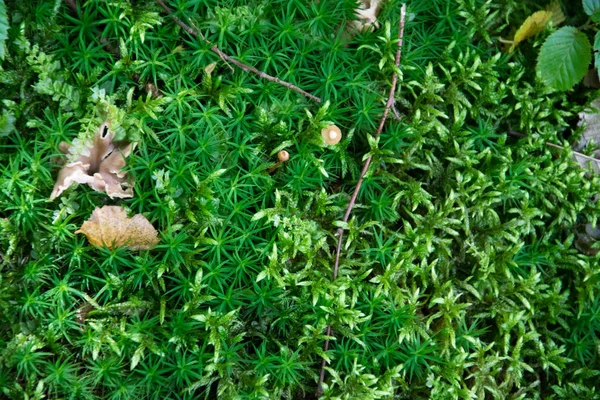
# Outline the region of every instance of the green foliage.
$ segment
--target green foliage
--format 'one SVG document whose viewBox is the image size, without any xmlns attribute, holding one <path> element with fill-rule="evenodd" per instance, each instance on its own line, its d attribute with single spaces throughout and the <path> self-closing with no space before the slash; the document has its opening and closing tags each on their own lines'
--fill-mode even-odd
<svg viewBox="0 0 600 400">
<path fill-rule="evenodd" d="M 539 8 L 538 1 L 410 0 L 395 107 L 401 118 L 390 116 L 379 139 L 374 138 L 392 77 L 400 1 L 384 1 L 377 31 L 346 32 L 348 22 L 355 19 L 356 1 L 167 1 L 168 6 L 226 53 L 323 98 L 319 105 L 284 87 L 230 67 L 204 43 L 184 32 L 152 2 L 79 0 L 75 12 L 65 2 L 45 1 L 7 3 L 11 37 L 0 75 L 0 391 L 5 398 L 297 399 L 314 397 L 322 360 L 326 360 L 324 399 L 595 398 L 600 365 L 597 337 L 600 333 L 600 254 L 584 226 L 598 222 L 600 178 L 574 163 L 569 144 L 580 113 L 595 95 L 581 90 L 566 93 L 550 90 L 539 80 L 533 60 L 542 39 L 523 43 L 509 56 L 495 40 Z M 125 168 L 135 181 L 133 198 L 113 200 L 83 185 L 67 190 L 58 200 L 48 201 L 59 167 L 60 142 L 66 141 L 82 147 L 103 120 L 108 120 L 120 139 L 138 143 Z M 75 232 L 96 207 L 114 203 L 147 217 L 160 233 L 161 242 L 153 251 L 95 248 Z M 349 222 L 341 222 L 366 154 L 373 157 Z M 335 146 L 324 146 L 320 129 L 332 123 L 340 127 L 344 138 Z M 338 227 L 346 229 L 337 279 L 332 281 Z M 583 10 L 569 16 L 573 25 L 585 22 Z M 277 165 L 276 153 L 285 148 L 290 160 Z M 332 326 L 330 348 L 323 350 L 328 326 Z M 508 128 L 523 132 L 524 138 L 506 136 Z M 547 146 L 546 141 L 563 145 L 564 152 Z"/>
<path fill-rule="evenodd" d="M 571 26 L 564 27 L 553 33 L 546 39 L 539 53 L 537 67 L 542 80 L 549 86 L 558 90 L 570 90 L 576 84 L 582 80 L 588 70 L 588 66 L 592 60 L 590 53 L 592 47 L 586 33 L 579 29 L 590 29 L 591 25 L 587 23 L 578 29 Z M 597 24 L 600 23 L 600 2 L 596 0 L 583 0 L 583 11 Z M 594 62 L 597 69 L 600 64 L 600 57 L 597 52 L 600 48 L 598 31 L 596 34 L 593 47 Z"/>
<path fill-rule="evenodd" d="M 6 6 L 4 0 L 0 0 L 0 60 L 4 59 L 6 55 L 6 47 L 5 43 L 8 38 L 8 25 L 9 27 L 8 17 L 6 11 Z"/>
<path fill-rule="evenodd" d="M 560 29 L 550 35 L 541 48 L 538 62 L 540 75 L 543 81 L 550 86 L 559 90 L 569 90 L 584 77 L 591 61 L 591 46 L 587 37 L 584 33 L 579 32 L 576 28 L 567 26 Z"/>
<path fill-rule="evenodd" d="M 600 22 L 600 1 L 598 0 L 583 0 L 583 8 L 586 14 L 590 16 L 595 22 Z"/>
</svg>

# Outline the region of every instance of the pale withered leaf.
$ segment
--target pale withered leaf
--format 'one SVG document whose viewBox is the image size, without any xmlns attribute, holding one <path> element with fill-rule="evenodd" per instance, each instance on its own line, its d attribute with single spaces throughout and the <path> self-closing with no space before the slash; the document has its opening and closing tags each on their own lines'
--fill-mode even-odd
<svg viewBox="0 0 600 400">
<path fill-rule="evenodd" d="M 363 0 L 359 3 L 359 7 L 356 11 L 356 15 L 358 20 L 351 22 L 349 26 L 349 30 L 356 32 L 370 30 L 379 26 L 377 16 L 381 7 L 382 0 Z"/>
<path fill-rule="evenodd" d="M 158 234 L 150 222 L 143 215 L 138 214 L 129 219 L 125 209 L 119 206 L 104 206 L 94 210 L 91 217 L 86 221 L 76 233 L 82 233 L 86 235 L 90 243 L 97 246 L 105 246 L 111 249 L 119 247 L 125 247 L 135 250 L 148 250 L 153 248 L 159 241 Z"/>
<path fill-rule="evenodd" d="M 600 157 L 600 150 L 595 151 L 591 157 L 580 153 L 591 141 L 596 145 L 600 145 L 600 113 L 596 110 L 600 110 L 600 98 L 595 100 L 591 104 L 591 108 L 590 112 L 583 112 L 579 113 L 580 120 L 579 122 L 579 126 L 585 125 L 585 128 L 578 143 L 573 147 L 576 152 L 574 152 L 574 158 L 585 169 L 590 162 L 596 174 L 600 172 L 600 160 L 597 158 Z"/>
<path fill-rule="evenodd" d="M 126 159 L 135 147 L 135 143 L 122 144 L 113 142 L 115 134 L 108 128 L 108 122 L 104 122 L 100 126 L 93 139 L 88 145 L 80 147 L 80 151 L 75 154 L 68 154 L 73 151 L 72 146 L 64 142 L 59 145 L 60 152 L 70 155 L 70 159 L 59 172 L 56 182 L 50 197 L 52 201 L 73 184 L 87 184 L 95 190 L 105 192 L 112 198 L 127 198 L 133 196 L 132 185 L 127 178 L 127 174 L 121 171 L 126 164 Z"/>
</svg>

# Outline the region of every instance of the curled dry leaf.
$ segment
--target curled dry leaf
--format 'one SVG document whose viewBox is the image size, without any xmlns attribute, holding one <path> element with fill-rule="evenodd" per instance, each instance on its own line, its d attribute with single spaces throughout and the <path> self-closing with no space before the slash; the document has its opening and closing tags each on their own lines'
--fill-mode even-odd
<svg viewBox="0 0 600 400">
<path fill-rule="evenodd" d="M 583 112 L 579 113 L 580 120 L 578 125 L 581 126 L 585 124 L 585 128 L 578 143 L 573 147 L 576 152 L 574 152 L 574 159 L 585 169 L 590 161 L 593 168 L 596 173 L 600 173 L 600 150 L 596 150 L 593 154 L 593 156 L 588 156 L 579 152 L 583 150 L 592 140 L 595 145 L 600 145 L 600 115 L 597 110 L 594 112 Z M 591 104 L 591 109 L 600 110 L 600 98 L 595 100 Z"/>
<path fill-rule="evenodd" d="M 591 156 L 580 153 L 591 141 L 596 145 L 600 145 L 600 98 L 593 100 L 590 107 L 596 111 L 579 113 L 580 120 L 578 126 L 585 126 L 580 139 L 578 143 L 574 145 L 573 158 L 585 169 L 590 163 L 595 173 L 600 173 L 600 150 L 595 150 Z M 579 230 L 577 237 L 576 246 L 584 253 L 590 255 L 595 255 L 599 251 L 591 246 L 600 239 L 600 226 L 594 226 L 589 223 L 585 225 L 585 231 Z M 598 202 L 598 195 L 591 201 Z"/>
<path fill-rule="evenodd" d="M 559 0 L 554 0 L 554 1 L 546 6 L 546 10 L 551 12 L 552 14 L 551 21 L 553 26 L 555 27 L 561 24 L 565 21 L 566 17 L 562 10 L 562 8 Z"/>
<path fill-rule="evenodd" d="M 86 221 L 76 233 L 82 233 L 86 235 L 90 243 L 97 246 L 106 246 L 111 249 L 119 247 L 127 247 L 133 250 L 148 250 L 153 248 L 159 241 L 157 232 L 148 220 L 143 215 L 138 214 L 131 218 L 128 218 L 125 209 L 119 206 L 104 206 L 101 208 L 96 208 L 93 212 L 91 218 Z"/>
<path fill-rule="evenodd" d="M 593 68 L 589 70 L 588 71 L 584 78 L 583 82 L 586 87 L 590 87 L 596 89 L 600 88 L 600 83 L 599 72 L 597 68 Z"/>
<path fill-rule="evenodd" d="M 359 6 L 359 7 L 356 11 L 357 20 L 350 23 L 350 31 L 362 32 L 370 29 L 371 31 L 375 27 L 376 29 L 379 25 L 377 19 L 377 15 L 381 7 L 382 0 L 361 0 Z"/>
<path fill-rule="evenodd" d="M 547 26 L 551 21 L 553 26 L 557 26 L 565 21 L 565 16 L 558 1 L 554 1 L 548 5 L 544 11 L 538 11 L 529 16 L 518 29 L 515 34 L 509 52 L 513 52 L 516 47 L 520 43 L 529 38 L 532 37 L 546 29 Z"/>
<path fill-rule="evenodd" d="M 550 21 L 552 17 L 552 11 L 538 11 L 528 17 L 516 32 L 514 36 L 512 45 L 509 51 L 512 52 L 517 45 L 523 41 L 531 37 L 544 30 Z"/>
<path fill-rule="evenodd" d="M 107 121 L 100 125 L 91 143 L 83 147 L 79 154 L 70 154 L 73 160 L 66 163 L 59 173 L 53 190 L 50 197 L 52 201 L 73 184 L 78 183 L 86 184 L 98 191 L 104 191 L 112 198 L 127 198 L 133 196 L 132 185 L 127 178 L 126 173 L 121 171 L 126 164 L 126 159 L 136 145 L 132 143 L 124 144 L 112 142 L 115 133 L 109 130 Z M 73 146 L 63 142 L 58 147 L 63 153 L 68 154 L 72 151 Z"/>
</svg>

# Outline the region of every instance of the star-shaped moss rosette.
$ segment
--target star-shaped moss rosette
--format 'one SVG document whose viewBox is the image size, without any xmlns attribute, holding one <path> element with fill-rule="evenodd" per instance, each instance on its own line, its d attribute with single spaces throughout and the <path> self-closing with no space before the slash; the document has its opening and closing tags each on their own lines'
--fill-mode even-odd
<svg viewBox="0 0 600 400">
<path fill-rule="evenodd" d="M 52 201 L 74 184 L 86 184 L 95 190 L 105 192 L 112 198 L 128 198 L 133 196 L 132 188 L 133 184 L 127 177 L 127 173 L 121 170 L 126 164 L 126 159 L 135 147 L 135 143 L 127 143 L 113 142 L 115 133 L 109 129 L 109 123 L 106 121 L 101 124 L 92 141 L 82 146 L 70 145 L 64 142 L 60 143 L 60 150 L 70 158 L 59 172 L 57 179 L 50 197 Z M 72 151 L 77 147 L 77 152 Z"/>
</svg>

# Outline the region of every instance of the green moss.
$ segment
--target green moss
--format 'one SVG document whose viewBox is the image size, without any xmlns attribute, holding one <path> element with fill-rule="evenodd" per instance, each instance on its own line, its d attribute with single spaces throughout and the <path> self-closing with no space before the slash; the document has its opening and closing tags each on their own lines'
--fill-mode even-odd
<svg viewBox="0 0 600 400">
<path fill-rule="evenodd" d="M 540 7 L 536 1 L 409 0 L 400 80 L 395 105 L 402 120 L 390 117 L 378 141 L 373 138 L 390 86 L 400 1 L 384 2 L 378 30 L 350 35 L 343 28 L 354 18 L 355 1 L 181 1 L 168 3 L 178 16 L 194 25 L 228 54 L 324 99 L 321 105 L 285 88 L 228 66 L 204 43 L 183 31 L 153 3 L 77 1 L 78 11 L 53 1 L 9 3 L 10 31 L 0 77 L 0 282 L 0 389 L 7 398 L 189 398 L 314 398 L 323 356 L 327 360 L 324 399 L 597 398 L 600 262 L 581 232 L 600 215 L 600 205 L 592 200 L 600 191 L 600 178 L 572 162 L 569 144 L 580 111 L 597 94 L 582 87 L 571 93 L 551 92 L 535 76 L 535 56 L 546 32 L 508 56 L 498 41 Z M 136 181 L 134 198 L 114 201 L 82 184 L 48 202 L 58 172 L 59 142 L 86 139 L 107 118 L 121 139 L 139 141 L 126 169 Z M 95 248 L 75 232 L 97 206 L 116 203 L 147 217 L 161 234 L 161 242 L 153 251 L 135 252 Z M 340 223 L 367 153 L 374 155 L 350 221 Z M 343 140 L 333 147 L 322 144 L 320 130 L 332 122 L 342 129 Z M 332 280 L 337 228 L 346 228 L 338 279 Z M 328 324 L 334 329 L 328 352 L 323 351 Z M 281 149 L 289 152 L 290 160 L 274 167 Z M 582 10 L 569 10 L 567 22 L 581 20 Z M 545 141 L 566 146 L 565 152 L 547 147 Z M 509 128 L 524 133 L 526 138 L 507 136 Z"/>
</svg>

